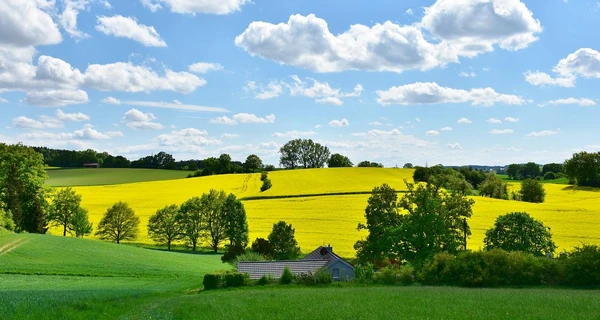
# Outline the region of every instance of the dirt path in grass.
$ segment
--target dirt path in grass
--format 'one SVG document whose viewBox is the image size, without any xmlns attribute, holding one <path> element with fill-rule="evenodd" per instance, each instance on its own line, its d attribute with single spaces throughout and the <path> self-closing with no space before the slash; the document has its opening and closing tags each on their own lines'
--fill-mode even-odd
<svg viewBox="0 0 600 320">
<path fill-rule="evenodd" d="M 11 242 L 1 247 L 0 248 L 0 256 L 2 256 L 9 253 L 15 249 L 29 242 L 31 240 L 22 238 Z"/>
</svg>

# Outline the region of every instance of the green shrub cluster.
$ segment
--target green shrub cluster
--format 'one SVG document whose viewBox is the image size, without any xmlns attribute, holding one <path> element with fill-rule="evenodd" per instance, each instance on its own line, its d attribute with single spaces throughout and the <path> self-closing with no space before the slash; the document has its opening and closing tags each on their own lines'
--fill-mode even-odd
<svg viewBox="0 0 600 320">
<path fill-rule="evenodd" d="M 369 282 L 373 280 L 374 272 L 374 268 L 373 264 L 369 263 L 365 263 L 367 264 L 363 264 L 355 266 L 355 276 L 357 281 L 362 282 Z"/>
<path fill-rule="evenodd" d="M 5 229 L 9 231 L 14 231 L 15 227 L 15 223 L 12 219 L 12 215 L 9 211 L 5 211 L 1 209 L 0 210 L 0 229 Z"/>
<path fill-rule="evenodd" d="M 205 273 L 203 281 L 204 290 L 212 290 L 222 288 L 241 287 L 250 284 L 250 279 L 248 273 L 241 273 L 230 271 L 216 273 L 206 274 Z"/>
<path fill-rule="evenodd" d="M 411 264 L 407 264 L 402 266 L 391 265 L 386 267 L 382 269 L 378 272 L 374 274 L 373 279 L 374 283 L 389 285 L 409 285 L 414 284 L 416 280 L 416 276 L 415 269 Z"/>
<path fill-rule="evenodd" d="M 543 179 L 546 180 L 553 180 L 557 179 L 557 177 L 555 173 L 553 172 L 547 172 L 546 174 L 545 172 Z"/>
<path fill-rule="evenodd" d="M 286 266 L 283 271 L 281 278 L 279 279 L 279 283 L 285 285 L 291 284 L 292 283 L 294 279 L 294 275 L 291 273 L 290 269 Z"/>
<path fill-rule="evenodd" d="M 332 283 L 333 281 L 331 274 L 327 272 L 319 271 L 315 273 L 310 272 L 296 276 L 295 281 L 296 283 L 309 286 L 314 285 L 324 285 Z"/>
<path fill-rule="evenodd" d="M 272 187 L 272 183 L 270 179 L 268 177 L 268 172 L 264 171 L 261 174 L 261 181 L 263 181 L 263 183 L 261 187 L 261 192 L 263 192 L 271 188 Z"/>
<path fill-rule="evenodd" d="M 265 275 L 258 279 L 256 282 L 257 285 L 263 286 L 276 283 L 276 281 L 274 277 L 270 274 L 266 275 Z"/>
</svg>

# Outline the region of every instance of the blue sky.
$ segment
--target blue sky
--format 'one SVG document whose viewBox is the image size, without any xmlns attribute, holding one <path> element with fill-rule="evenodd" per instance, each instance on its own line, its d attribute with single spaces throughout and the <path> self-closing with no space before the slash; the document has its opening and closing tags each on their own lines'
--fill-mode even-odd
<svg viewBox="0 0 600 320">
<path fill-rule="evenodd" d="M 161 151 L 173 153 L 177 159 L 204 158 L 225 153 L 240 161 L 252 152 L 262 157 L 265 163 L 278 164 L 278 148 L 292 138 L 311 138 L 358 162 L 364 160 L 382 162 L 387 166 L 414 164 L 501 164 L 530 161 L 542 163 L 562 161 L 578 150 L 600 151 L 600 51 L 600 39 L 594 30 L 600 30 L 600 3 L 596 0 L 559 0 L 537 1 L 497 0 L 369 1 L 155 0 L 6 0 L 0 12 L 0 141 L 72 149 L 94 149 L 136 158 Z"/>
</svg>

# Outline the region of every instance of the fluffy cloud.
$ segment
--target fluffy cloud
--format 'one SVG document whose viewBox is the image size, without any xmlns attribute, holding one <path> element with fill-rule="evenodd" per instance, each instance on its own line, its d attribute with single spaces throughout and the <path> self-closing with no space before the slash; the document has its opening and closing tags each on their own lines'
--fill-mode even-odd
<svg viewBox="0 0 600 320">
<path fill-rule="evenodd" d="M 536 86 L 554 86 L 569 87 L 573 87 L 575 82 L 575 77 L 570 76 L 568 77 L 557 77 L 555 78 L 548 74 L 543 72 L 537 71 L 533 72 L 529 71 L 525 73 L 524 72 L 525 80 L 529 83 Z"/>
<path fill-rule="evenodd" d="M 343 105 L 341 98 L 356 97 L 360 97 L 364 88 L 358 83 L 351 92 L 344 92 L 339 88 L 332 88 L 328 82 L 322 82 L 308 77 L 308 81 L 304 81 L 296 75 L 291 75 L 292 82 L 282 81 L 271 81 L 266 88 L 261 85 L 257 85 L 256 81 L 249 81 L 244 88 L 245 91 L 254 93 L 256 99 L 269 99 L 277 97 L 283 93 L 285 88 L 293 96 L 303 96 L 315 99 L 316 103 Z"/>
<path fill-rule="evenodd" d="M 462 71 L 459 74 L 460 77 L 475 77 L 478 75 L 474 72 L 469 72 L 471 73 Z"/>
<path fill-rule="evenodd" d="M 254 114 L 243 113 L 239 113 L 234 115 L 230 118 L 226 116 L 218 117 L 210 120 L 211 123 L 219 124 L 232 125 L 236 125 L 240 123 L 262 124 L 273 123 L 275 122 L 275 114 L 270 114 L 263 118 L 259 117 Z"/>
<path fill-rule="evenodd" d="M 457 121 L 457 123 L 462 124 L 469 124 L 473 122 L 467 118 L 463 118 L 465 117 L 461 118 Z"/>
<path fill-rule="evenodd" d="M 329 122 L 329 126 L 332 127 L 340 127 L 349 126 L 349 121 L 345 118 L 341 120 L 333 120 Z"/>
<path fill-rule="evenodd" d="M 555 135 L 560 133 L 560 129 L 556 129 L 558 130 L 546 130 L 534 132 L 532 132 L 526 135 L 528 137 L 539 137 L 550 136 Z"/>
<path fill-rule="evenodd" d="M 460 144 L 460 143 L 456 142 L 458 143 L 453 143 L 445 145 L 448 146 L 446 147 L 452 150 L 461 150 L 462 148 Z"/>
<path fill-rule="evenodd" d="M 152 121 L 157 119 L 152 113 L 144 113 L 136 109 L 131 109 L 125 113 L 125 115 L 123 119 L 127 127 L 134 129 L 145 130 L 159 130 L 165 127 L 162 124 Z"/>
<path fill-rule="evenodd" d="M 54 117 L 52 116 L 42 115 L 39 117 L 40 121 L 23 116 L 12 119 L 13 124 L 16 128 L 29 129 L 45 129 L 60 128 L 64 126 L 64 123 L 69 121 L 74 122 L 89 121 L 90 117 L 82 113 L 66 113 L 59 109 L 58 109 Z"/>
<path fill-rule="evenodd" d="M 497 93 L 493 88 L 475 88 L 470 90 L 456 89 L 440 86 L 434 82 L 418 82 L 416 83 L 392 87 L 387 90 L 379 90 L 375 92 L 378 94 L 377 102 L 383 105 L 397 104 L 401 105 L 424 104 L 461 103 L 469 102 L 474 106 L 481 105 L 487 107 L 494 105 L 496 103 L 501 103 L 511 105 L 521 105 L 527 101 L 518 96 Z"/>
<path fill-rule="evenodd" d="M 62 41 L 62 36 L 57 26 L 51 17 L 54 1 L 38 0 L 3 0 L 0 6 L 0 46 L 8 46 L 23 47 L 58 44 Z"/>
<path fill-rule="evenodd" d="M 504 120 L 507 122 L 513 122 L 511 123 L 518 122 L 521 120 L 519 118 L 507 117 Z"/>
<path fill-rule="evenodd" d="M 295 131 L 289 131 L 281 133 L 280 132 L 276 132 L 271 136 L 276 137 L 284 137 L 293 139 L 301 137 L 312 136 L 317 134 L 316 132 L 312 131 L 299 131 L 293 130 Z"/>
<path fill-rule="evenodd" d="M 73 133 L 61 133 L 39 132 L 34 132 L 25 134 L 21 136 L 23 138 L 27 140 L 42 141 L 69 140 L 83 141 L 90 140 L 108 140 L 117 137 L 121 137 L 124 135 L 119 131 L 100 132 L 96 130 L 90 125 L 85 125 L 83 129 L 74 131 Z"/>
<path fill-rule="evenodd" d="M 52 107 L 59 106 L 64 106 L 74 104 L 80 104 L 89 102 L 88 96 L 86 92 L 82 90 L 49 90 L 47 91 L 31 91 L 26 94 L 25 101 L 29 104 L 37 106 L 48 106 Z"/>
<path fill-rule="evenodd" d="M 73 122 L 89 121 L 90 117 L 89 116 L 79 112 L 77 113 L 64 113 L 62 110 L 58 109 L 56 113 L 56 118 L 61 121 L 75 121 Z"/>
<path fill-rule="evenodd" d="M 195 14 L 199 13 L 204 14 L 211 14 L 224 15 L 241 10 L 241 7 L 247 3 L 251 3 L 251 0 L 221 0 L 217 1 L 211 0 L 141 0 L 142 4 L 154 12 L 162 8 L 161 3 L 162 3 L 168 6 L 172 12 L 183 14 Z"/>
<path fill-rule="evenodd" d="M 587 106 L 595 106 L 596 104 L 593 100 L 585 98 L 578 99 L 576 98 L 571 98 L 573 97 L 569 98 L 553 100 L 548 101 L 547 104 L 554 105 L 577 105 L 586 107 Z"/>
<path fill-rule="evenodd" d="M 107 97 L 101 101 L 102 103 L 107 104 L 120 105 L 121 103 L 121 101 L 120 100 L 113 97 Z"/>
<path fill-rule="evenodd" d="M 510 134 L 514 132 L 512 129 L 494 129 L 490 131 L 490 134 Z"/>
<path fill-rule="evenodd" d="M 438 131 L 434 130 L 430 130 L 426 132 L 426 135 L 429 136 L 437 136 L 441 134 Z"/>
<path fill-rule="evenodd" d="M 77 21 L 78 15 L 81 10 L 89 10 L 89 5 L 93 0 L 64 0 L 64 8 L 63 12 L 59 16 L 59 21 L 62 27 L 73 39 L 78 40 L 89 37 L 89 35 L 77 29 Z M 104 6 L 110 8 L 110 4 L 105 1 Z"/>
<path fill-rule="evenodd" d="M 115 63 L 102 65 L 94 64 L 88 66 L 85 73 L 86 78 L 85 85 L 101 91 L 149 92 L 157 90 L 170 91 L 174 91 L 184 93 L 190 93 L 196 90 L 197 88 L 205 85 L 207 81 L 187 72 L 176 72 L 169 69 L 165 70 L 164 75 L 159 74 L 153 70 L 145 66 L 138 66 L 128 62 L 119 62 Z"/>
<path fill-rule="evenodd" d="M 426 10 L 422 22 L 412 25 L 399 25 L 389 21 L 376 24 L 371 27 L 359 24 L 352 25 L 347 31 L 337 35 L 331 33 L 326 21 L 311 14 L 305 16 L 298 14 L 292 15 L 286 23 L 273 24 L 261 21 L 253 21 L 243 33 L 236 37 L 235 44 L 252 55 L 317 72 L 338 72 L 348 70 L 386 71 L 397 72 L 414 69 L 426 70 L 459 61 L 461 57 L 473 57 L 483 53 L 493 51 L 495 44 L 506 50 L 518 50 L 526 47 L 537 39 L 536 34 L 542 31 L 542 27 L 522 1 L 482 0 L 439 0 Z M 437 41 L 429 42 L 423 34 L 423 29 L 434 35 Z"/>
<path fill-rule="evenodd" d="M 141 43 L 145 46 L 150 47 L 166 47 L 167 45 L 157 32 L 154 27 L 139 24 L 135 18 L 131 17 L 125 17 L 120 15 L 116 15 L 111 17 L 103 16 L 98 17 L 96 30 L 105 34 L 117 37 L 127 38 Z"/>
<path fill-rule="evenodd" d="M 452 131 L 452 127 L 446 126 L 448 127 L 445 127 L 441 128 L 441 131 Z"/>
<path fill-rule="evenodd" d="M 494 118 L 491 118 L 487 120 L 488 123 L 497 124 L 501 124 L 502 122 L 502 120 Z"/>
<path fill-rule="evenodd" d="M 224 69 L 223 66 L 218 63 L 213 63 L 199 62 L 193 64 L 189 66 L 189 71 L 197 73 L 204 74 L 210 71 L 220 71 Z"/>
<path fill-rule="evenodd" d="M 156 140 L 160 146 L 174 147 L 197 146 L 219 145 L 222 143 L 220 140 L 209 137 L 207 130 L 201 130 L 194 128 L 188 128 L 168 133 L 159 135 Z"/>
<path fill-rule="evenodd" d="M 222 138 L 227 139 L 233 139 L 238 138 L 241 136 L 238 134 L 233 134 L 225 133 L 221 135 Z"/>
<path fill-rule="evenodd" d="M 565 58 L 560 60 L 553 70 L 557 75 L 555 78 L 546 73 L 537 71 L 525 73 L 526 81 L 536 86 L 555 85 L 566 87 L 573 87 L 577 77 L 592 78 L 600 78 L 600 52 L 590 48 L 580 48 Z"/>
</svg>

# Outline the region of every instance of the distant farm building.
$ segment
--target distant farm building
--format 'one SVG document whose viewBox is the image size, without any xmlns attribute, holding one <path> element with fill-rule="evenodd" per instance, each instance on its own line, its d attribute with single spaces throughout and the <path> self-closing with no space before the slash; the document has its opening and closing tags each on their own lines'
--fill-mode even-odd
<svg viewBox="0 0 600 320">
<path fill-rule="evenodd" d="M 296 275 L 309 274 L 314 274 L 320 271 L 330 273 L 334 281 L 349 280 L 354 279 L 355 275 L 354 267 L 350 264 L 335 254 L 331 246 L 321 246 L 305 257 L 301 260 L 274 261 L 246 262 L 242 261 L 238 263 L 238 272 L 243 273 L 248 273 L 251 279 L 260 279 L 261 277 L 270 275 L 275 278 L 280 278 L 285 267 L 288 267 L 292 273 Z"/>
<path fill-rule="evenodd" d="M 100 164 L 98 163 L 87 163 L 83 165 L 85 168 L 100 168 Z"/>
</svg>

